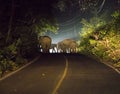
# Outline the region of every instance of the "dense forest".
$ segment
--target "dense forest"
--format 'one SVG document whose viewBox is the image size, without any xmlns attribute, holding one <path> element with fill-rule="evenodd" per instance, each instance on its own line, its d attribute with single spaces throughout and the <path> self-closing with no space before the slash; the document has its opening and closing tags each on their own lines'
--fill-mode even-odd
<svg viewBox="0 0 120 94">
<path fill-rule="evenodd" d="M 1 0 L 0 3 L 0 75 L 3 76 L 5 72 L 15 70 L 25 63 L 31 58 L 35 57 L 38 52 L 38 45 L 39 41 L 38 40 L 39 36 L 48 31 L 55 32 L 57 31 L 58 27 L 57 23 L 52 14 L 51 10 L 48 9 L 52 6 L 49 3 L 42 1 L 38 3 L 39 2 L 34 2 L 34 4 L 33 5 L 32 1 L 26 0 Z M 36 7 L 39 7 L 39 9 L 36 9 Z M 50 11 L 45 11 L 48 10 Z"/>
<path fill-rule="evenodd" d="M 82 19 L 81 23 L 83 24 L 82 31 L 83 32 L 80 32 L 81 39 L 80 42 L 79 49 L 81 53 L 89 56 L 98 60 L 102 60 L 104 62 L 109 62 L 113 63 L 116 67 L 120 67 L 120 11 L 116 11 L 111 15 L 112 17 L 112 19 L 106 22 L 106 20 L 102 17 L 106 17 L 102 15 L 92 17 L 90 20 L 88 20 Z"/>
<path fill-rule="evenodd" d="M 26 63 L 37 55 L 39 51 L 39 46 L 38 48 L 39 42 L 39 36 L 40 36 L 47 32 L 52 32 L 56 33 L 59 27 L 58 23 L 59 24 L 53 14 L 53 10 L 60 9 L 58 10 L 64 13 L 65 13 L 65 9 L 69 10 L 70 7 L 73 7 L 74 3 L 81 11 L 88 9 L 92 6 L 92 4 L 88 4 L 89 2 L 96 1 L 97 0 L 81 0 L 79 3 L 80 0 L 60 0 L 62 1 L 56 0 L 36 0 L 36 2 L 33 1 L 35 0 L 1 0 L 0 3 L 0 74 L 1 78 L 6 72 L 12 71 L 17 69 Z M 111 14 L 112 19 L 108 21 L 104 19 L 105 15 L 104 14 L 92 16 L 90 19 L 81 19 L 82 26 L 80 34 L 79 45 L 79 53 L 81 53 L 92 57 L 101 60 L 113 62 L 115 64 L 119 66 L 120 64 L 120 12 L 118 8 L 112 15 Z M 87 3 L 85 3 L 85 1 L 87 1 Z"/>
</svg>

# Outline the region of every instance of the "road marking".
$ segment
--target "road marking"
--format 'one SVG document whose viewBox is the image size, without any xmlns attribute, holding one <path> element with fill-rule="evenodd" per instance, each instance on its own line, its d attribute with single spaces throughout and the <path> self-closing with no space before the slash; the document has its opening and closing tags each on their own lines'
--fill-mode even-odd
<svg viewBox="0 0 120 94">
<path fill-rule="evenodd" d="M 0 81 L 1 81 L 9 77 L 10 76 L 11 76 L 16 73 L 25 68 L 36 61 L 41 57 L 39 56 L 37 57 L 28 63 L 21 67 L 15 71 L 12 72 L 5 76 L 1 78 L 0 77 Z"/>
<path fill-rule="evenodd" d="M 116 71 L 119 75 L 120 74 L 120 70 L 119 70 L 111 65 L 101 61 L 102 63 Z"/>
<path fill-rule="evenodd" d="M 52 94 L 59 94 L 57 92 L 61 85 L 67 73 L 68 67 L 68 61 L 66 57 L 64 56 L 66 64 L 63 74 L 61 78 L 58 82 L 53 91 L 52 90 Z"/>
</svg>

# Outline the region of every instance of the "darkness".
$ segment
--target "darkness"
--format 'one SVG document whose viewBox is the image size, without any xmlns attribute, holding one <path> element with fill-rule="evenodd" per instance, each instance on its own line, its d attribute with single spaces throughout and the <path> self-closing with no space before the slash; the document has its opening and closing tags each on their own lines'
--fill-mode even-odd
<svg viewBox="0 0 120 94">
<path fill-rule="evenodd" d="M 72 37 L 77 40 L 78 40 L 78 34 L 81 30 L 81 26 L 82 26 L 80 22 L 82 18 L 89 19 L 92 17 L 93 17 L 92 11 L 94 11 L 94 9 L 99 10 L 100 10 L 98 14 L 99 15 L 100 15 L 105 12 L 108 11 L 109 17 L 107 18 L 110 18 L 112 13 L 116 10 L 119 10 L 120 8 L 119 4 L 119 0 L 60 0 L 62 1 L 58 0 L 0 0 L 0 22 L 2 23 L 0 26 L 3 27 L 7 27 L 5 26 L 9 24 L 10 17 L 12 13 L 13 16 L 12 21 L 14 22 L 13 25 L 18 25 L 22 24 L 29 23 L 29 26 L 32 22 L 32 19 L 36 18 L 36 21 L 34 22 L 38 23 L 38 20 L 42 18 L 46 18 L 45 19 L 50 21 L 52 25 L 53 24 L 56 23 L 59 25 L 58 33 L 57 35 L 53 33 L 48 30 L 50 32 L 45 33 L 45 35 L 47 35 L 53 38 L 53 42 L 55 43 L 66 38 L 72 38 Z M 6 33 L 7 29 L 7 28 L 2 28 Z M 105 1 L 102 7 L 101 8 L 102 2 L 103 1 Z M 96 4 L 98 5 L 94 6 L 92 5 Z M 69 34 L 66 34 L 67 31 Z M 100 1 L 98 2 L 96 3 L 96 1 Z M 56 21 L 54 20 L 55 18 L 56 20 Z M 72 35 L 69 35 L 70 33 Z M 13 10 L 13 14 L 12 12 Z M 77 33 L 74 33 L 75 32 Z"/>
<path fill-rule="evenodd" d="M 16 19 L 20 17 L 24 17 L 27 12 L 32 12 L 33 16 L 41 15 L 41 17 L 45 17 L 48 18 L 52 17 L 53 14 L 52 13 L 53 8 L 52 5 L 55 1 L 56 0 L 1 0 L 0 3 L 0 7 L 1 11 L 3 11 L 4 12 L 3 16 L 7 16 L 5 19 L 8 20 L 9 19 L 10 11 L 11 13 L 12 1 L 14 4 L 14 19 Z M 2 16 L 2 12 L 1 13 Z M 3 19 L 2 17 L 1 18 Z"/>
<path fill-rule="evenodd" d="M 90 10 L 89 9 L 85 11 L 80 10 L 80 9 L 84 3 L 81 3 L 81 5 L 79 5 L 76 3 L 74 3 L 80 0 L 73 0 L 67 1 L 68 0 L 63 0 L 65 4 L 65 9 L 64 11 L 60 11 L 60 9 L 55 7 L 59 6 L 57 5 L 59 1 L 59 0 L 1 0 L 0 3 L 0 8 L 5 14 L 6 12 L 8 17 L 9 15 L 10 10 L 11 12 L 11 5 L 12 1 L 14 1 L 15 7 L 14 5 L 15 9 L 15 17 L 22 16 L 24 16 L 25 13 L 29 11 L 32 11 L 34 16 L 41 15 L 43 17 L 51 18 L 53 17 L 57 17 L 58 22 L 65 22 L 79 15 L 80 15 L 81 19 L 82 17 L 89 18 L 90 14 Z M 105 3 L 103 7 L 102 11 L 107 10 L 112 11 L 116 9 L 119 9 L 119 3 L 117 3 L 117 0 L 105 0 Z M 81 0 L 81 2 L 88 2 L 88 0 Z M 96 0 L 92 0 L 94 1 Z M 71 3 L 69 2 L 71 1 Z"/>
<path fill-rule="evenodd" d="M 115 10 L 119 10 L 120 8 L 119 4 L 119 0 L 60 0 L 62 1 L 58 0 L 1 0 L 0 3 L 0 23 L 2 23 L 0 26 L 6 32 L 7 30 L 6 25 L 10 24 L 9 23 L 10 17 L 12 13 L 13 17 L 13 26 L 22 24 L 29 23 L 29 25 L 33 24 L 32 22 L 38 23 L 38 20 L 42 18 L 44 18 L 49 21 L 51 22 L 51 24 L 57 23 L 59 28 L 57 31 L 58 33 L 57 35 L 51 32 L 48 30 L 46 30 L 50 32 L 45 33 L 45 35 L 47 35 L 53 38 L 53 42 L 55 43 L 62 40 L 66 38 L 73 38 L 77 40 L 78 40 L 79 37 L 78 34 L 81 30 L 82 25 L 80 24 L 82 18 L 88 19 L 89 20 L 92 16 L 93 18 L 92 10 L 93 12 L 96 8 L 97 11 L 100 10 L 98 14 L 99 15 L 107 11 L 109 16 L 108 18 L 110 19 L 111 15 Z M 100 6 L 102 5 L 102 1 L 105 1 L 102 7 Z M 92 5 L 97 4 L 98 5 L 94 6 Z M 36 19 L 34 22 L 33 19 L 36 18 Z M 98 2 L 96 3 L 96 1 L 100 1 Z M 13 10 L 12 8 L 13 5 Z M 13 13 L 11 12 L 14 11 Z"/>
</svg>

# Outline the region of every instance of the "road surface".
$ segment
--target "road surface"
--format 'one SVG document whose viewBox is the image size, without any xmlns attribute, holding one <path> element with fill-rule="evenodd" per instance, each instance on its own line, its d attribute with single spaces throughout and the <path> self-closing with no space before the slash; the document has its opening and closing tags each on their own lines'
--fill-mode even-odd
<svg viewBox="0 0 120 94">
<path fill-rule="evenodd" d="M 0 94 L 120 94 L 120 76 L 117 72 L 105 65 L 101 63 L 82 55 L 76 54 L 43 54 L 37 61 L 31 64 L 27 67 L 16 73 L 5 79 L 1 81 L 0 82 Z"/>
</svg>

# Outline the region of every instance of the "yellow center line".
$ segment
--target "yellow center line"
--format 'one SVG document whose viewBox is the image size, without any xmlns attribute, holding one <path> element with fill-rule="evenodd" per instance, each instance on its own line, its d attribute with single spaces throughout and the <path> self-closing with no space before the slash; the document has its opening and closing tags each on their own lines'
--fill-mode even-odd
<svg viewBox="0 0 120 94">
<path fill-rule="evenodd" d="M 61 79 L 60 79 L 52 92 L 52 94 L 57 94 L 57 92 L 61 85 L 67 73 L 68 67 L 68 61 L 66 57 L 64 55 L 64 57 L 66 61 L 66 65 L 63 73 Z"/>
</svg>

